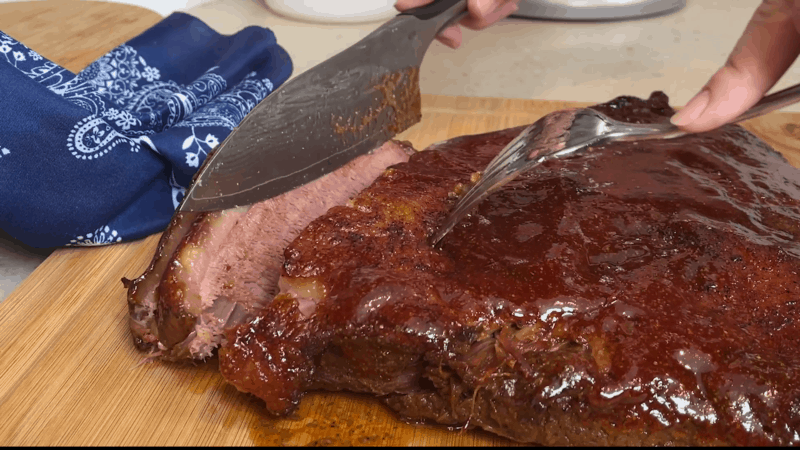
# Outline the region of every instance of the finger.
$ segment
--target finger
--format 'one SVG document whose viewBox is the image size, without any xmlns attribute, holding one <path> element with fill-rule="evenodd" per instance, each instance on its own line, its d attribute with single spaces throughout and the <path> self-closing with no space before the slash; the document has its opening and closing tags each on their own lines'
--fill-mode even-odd
<svg viewBox="0 0 800 450">
<path fill-rule="evenodd" d="M 454 49 L 459 47 L 462 41 L 462 34 L 460 29 L 456 24 L 441 31 L 437 36 L 437 40 Z M 397 10 L 402 12 L 403 11 L 430 3 L 432 0 L 397 0 L 394 5 Z"/>
<path fill-rule="evenodd" d="M 437 40 L 450 47 L 455 49 L 459 47 L 462 41 L 462 34 L 461 30 L 458 26 L 454 25 L 443 30 L 437 35 Z"/>
<path fill-rule="evenodd" d="M 506 1 L 503 0 L 468 0 L 468 8 L 475 13 L 476 16 L 479 17 L 484 18 L 497 9 Z"/>
<path fill-rule="evenodd" d="M 459 23 L 473 30 L 480 30 L 512 14 L 518 10 L 518 0 L 470 0 L 469 5 L 470 15 Z"/>
<path fill-rule="evenodd" d="M 434 0 L 397 0 L 394 5 L 397 10 L 402 12 L 403 11 L 430 3 L 430 2 Z"/>
<path fill-rule="evenodd" d="M 689 132 L 707 131 L 730 122 L 761 99 L 765 93 L 775 84 L 800 53 L 800 32 L 795 24 L 793 16 L 800 12 L 800 8 L 793 6 L 793 0 L 765 0 L 757 9 L 724 66 L 716 72 L 702 90 L 679 112 L 671 119 L 674 124 Z"/>
</svg>

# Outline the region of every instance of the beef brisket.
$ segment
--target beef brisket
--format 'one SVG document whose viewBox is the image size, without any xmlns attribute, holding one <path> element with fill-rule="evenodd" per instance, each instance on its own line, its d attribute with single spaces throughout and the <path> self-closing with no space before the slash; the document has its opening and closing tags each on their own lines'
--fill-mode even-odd
<svg viewBox="0 0 800 450">
<path fill-rule="evenodd" d="M 433 249 L 428 241 L 457 197 L 499 150 L 521 131 L 522 127 L 445 141 L 390 169 L 346 205 L 334 207 L 308 225 L 285 250 L 279 295 L 247 322 L 228 330 L 220 354 L 220 371 L 235 387 L 261 397 L 275 415 L 291 412 L 305 391 L 320 389 L 373 393 L 407 420 L 435 422 L 457 427 L 479 427 L 522 442 L 579 445 L 662 444 L 800 444 L 800 174 L 779 154 L 737 125 L 670 141 L 608 144 L 571 159 L 546 162 L 489 197 Z M 664 94 L 656 93 L 647 101 L 625 96 L 595 107 L 615 119 L 633 122 L 664 122 L 673 113 Z"/>
<path fill-rule="evenodd" d="M 251 206 L 205 213 L 177 214 L 162 236 L 150 267 L 137 280 L 127 281 L 131 332 L 137 347 L 163 359 L 206 359 L 220 343 L 224 329 L 243 322 L 270 302 L 278 290 L 277 284 L 283 262 L 283 249 L 310 221 L 334 206 L 343 203 L 370 183 L 390 165 L 406 161 L 413 150 L 407 145 L 392 141 L 369 154 L 359 157 L 336 171 L 288 193 Z"/>
</svg>

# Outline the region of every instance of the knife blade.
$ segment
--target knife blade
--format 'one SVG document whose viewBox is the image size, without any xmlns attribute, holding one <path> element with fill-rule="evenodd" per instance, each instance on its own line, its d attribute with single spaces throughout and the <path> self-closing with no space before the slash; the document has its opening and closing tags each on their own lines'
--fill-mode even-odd
<svg viewBox="0 0 800 450">
<path fill-rule="evenodd" d="M 437 0 L 430 4 L 403 12 L 378 28 L 357 43 L 284 84 L 259 103 L 205 161 L 178 208 L 178 212 L 209 211 L 237 207 L 265 200 L 303 185 L 337 169 L 356 157 L 372 150 L 420 120 L 419 68 L 427 49 L 440 30 L 466 15 L 466 0 Z"/>
</svg>

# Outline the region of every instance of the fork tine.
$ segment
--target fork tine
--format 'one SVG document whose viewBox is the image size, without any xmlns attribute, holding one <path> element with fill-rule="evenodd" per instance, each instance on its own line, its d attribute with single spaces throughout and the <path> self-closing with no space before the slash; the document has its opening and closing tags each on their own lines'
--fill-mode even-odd
<svg viewBox="0 0 800 450">
<path fill-rule="evenodd" d="M 465 217 L 470 210 L 498 188 L 504 185 L 523 172 L 522 168 L 529 163 L 526 161 L 527 147 L 532 137 L 531 131 L 536 127 L 532 125 L 524 130 L 507 145 L 487 166 L 478 182 L 470 188 L 466 194 L 458 200 L 454 208 L 449 213 L 445 221 L 436 233 L 431 237 L 431 244 L 435 246 L 459 222 Z"/>
<path fill-rule="evenodd" d="M 466 195 L 458 200 L 454 208 L 448 213 L 446 221 L 440 226 L 438 230 L 431 238 L 431 244 L 435 247 L 441 240 L 456 224 L 462 220 L 464 216 L 485 198 L 493 192 L 493 187 L 500 185 L 506 174 L 502 169 L 502 166 L 497 166 L 495 170 L 490 174 L 485 175 L 468 191 Z M 518 173 L 512 173 L 511 176 L 516 176 Z"/>
</svg>

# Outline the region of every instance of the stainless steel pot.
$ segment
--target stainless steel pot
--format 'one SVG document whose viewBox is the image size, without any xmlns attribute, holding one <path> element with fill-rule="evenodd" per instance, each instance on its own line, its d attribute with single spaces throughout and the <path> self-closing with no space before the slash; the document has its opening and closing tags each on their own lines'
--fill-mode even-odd
<svg viewBox="0 0 800 450">
<path fill-rule="evenodd" d="M 625 20 L 673 13 L 683 8 L 686 4 L 686 0 L 520 0 L 518 11 L 514 13 L 514 17 L 555 20 L 574 21 L 612 21 Z"/>
</svg>

